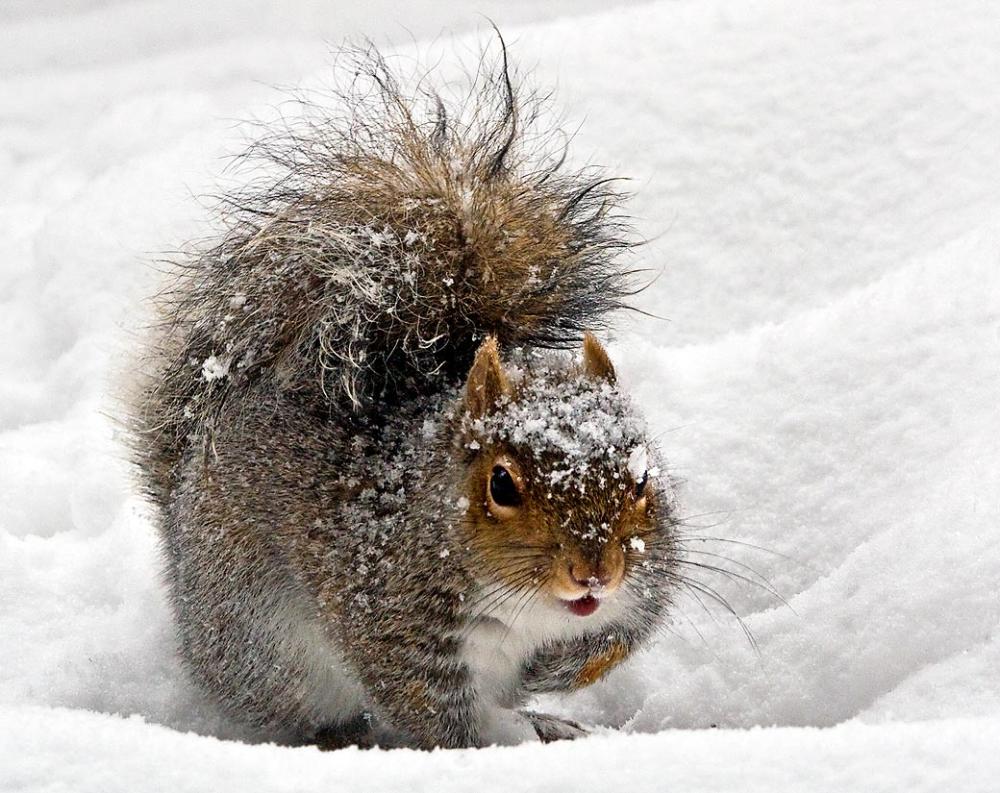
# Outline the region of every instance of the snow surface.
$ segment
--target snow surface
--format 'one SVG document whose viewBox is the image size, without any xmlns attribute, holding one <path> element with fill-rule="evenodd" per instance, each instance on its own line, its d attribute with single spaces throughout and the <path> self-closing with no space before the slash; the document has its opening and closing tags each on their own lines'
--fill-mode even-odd
<svg viewBox="0 0 1000 793">
<path fill-rule="evenodd" d="M 387 3 L 335 11 L 316 0 L 244 7 L 227 0 L 188 9 L 164 3 L 34 1 L 0 8 L 0 234 L 6 245 L 0 275 L 0 790 L 552 790 L 566 784 L 600 790 L 1000 790 L 1000 411 L 1000 17 L 992 1 L 806 4 L 782 0 L 660 2 L 583 15 L 599 3 L 462 4 L 420 2 L 409 20 Z M 243 137 L 232 120 L 259 114 L 282 99 L 268 84 L 321 78 L 326 40 L 357 32 L 431 38 L 445 25 L 480 28 L 479 33 L 415 47 L 423 52 L 472 52 L 486 32 L 474 9 L 499 19 L 520 63 L 535 67 L 539 84 L 559 83 L 559 102 L 579 129 L 575 154 L 632 175 L 639 229 L 652 240 L 638 260 L 660 274 L 640 305 L 670 321 L 632 317 L 608 347 L 617 369 L 658 434 L 697 537 L 690 546 L 751 567 L 781 593 L 716 576 L 706 579 L 732 602 L 756 638 L 756 652 L 726 612 L 681 599 L 676 622 L 652 649 L 589 691 L 541 705 L 582 720 L 623 728 L 571 744 L 455 752 L 321 752 L 248 744 L 190 688 L 173 655 L 168 609 L 156 573 L 156 541 L 123 462 L 112 398 L 142 314 L 139 304 L 156 286 L 156 253 L 207 231 L 205 210 L 193 197 L 210 192 Z"/>
</svg>

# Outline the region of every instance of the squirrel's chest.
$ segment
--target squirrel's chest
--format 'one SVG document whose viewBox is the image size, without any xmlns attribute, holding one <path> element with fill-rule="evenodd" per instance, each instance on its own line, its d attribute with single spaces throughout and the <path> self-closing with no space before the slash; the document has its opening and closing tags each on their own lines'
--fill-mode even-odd
<svg viewBox="0 0 1000 793">
<path fill-rule="evenodd" d="M 472 684 L 479 695 L 504 707 L 515 707 L 522 695 L 522 677 L 526 663 L 548 643 L 575 638 L 584 634 L 578 620 L 567 619 L 560 614 L 551 614 L 545 610 L 533 612 L 523 609 L 528 613 L 502 614 L 490 618 L 478 620 L 472 628 L 465 630 L 461 658 L 469 671 Z"/>
</svg>

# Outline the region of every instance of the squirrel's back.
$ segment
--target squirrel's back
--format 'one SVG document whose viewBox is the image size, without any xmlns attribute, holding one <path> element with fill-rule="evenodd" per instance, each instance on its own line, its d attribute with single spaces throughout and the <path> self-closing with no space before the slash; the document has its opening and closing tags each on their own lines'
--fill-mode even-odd
<svg viewBox="0 0 1000 793">
<path fill-rule="evenodd" d="M 481 339 L 494 334 L 501 347 L 565 348 L 580 340 L 583 330 L 598 328 L 629 292 L 628 276 L 614 256 L 631 244 L 617 208 L 621 197 L 602 174 L 592 170 L 566 172 L 556 133 L 538 129 L 544 101 L 517 88 L 504 56 L 494 69 L 481 71 L 463 102 L 450 104 L 421 84 L 407 91 L 375 51 L 353 53 L 353 81 L 330 108 L 303 103 L 303 114 L 254 144 L 246 156 L 268 172 L 249 188 L 222 197 L 224 232 L 216 243 L 178 263 L 176 281 L 159 298 L 161 321 L 132 413 L 138 460 L 151 496 L 164 504 L 181 454 L 192 436 L 208 443 L 222 410 L 239 411 L 242 397 L 264 377 L 278 390 L 314 392 L 342 421 L 375 420 L 400 400 L 432 392 L 466 373 Z"/>
</svg>

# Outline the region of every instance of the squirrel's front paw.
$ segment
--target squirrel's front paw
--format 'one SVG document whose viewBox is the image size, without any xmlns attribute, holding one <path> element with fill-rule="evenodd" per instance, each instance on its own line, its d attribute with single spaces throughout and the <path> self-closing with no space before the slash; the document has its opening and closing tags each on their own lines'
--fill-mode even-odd
<svg viewBox="0 0 1000 793">
<path fill-rule="evenodd" d="M 588 731 L 578 723 L 547 714 L 528 711 L 521 711 L 531 724 L 540 740 L 545 743 L 561 740 L 572 740 L 589 735 Z"/>
</svg>

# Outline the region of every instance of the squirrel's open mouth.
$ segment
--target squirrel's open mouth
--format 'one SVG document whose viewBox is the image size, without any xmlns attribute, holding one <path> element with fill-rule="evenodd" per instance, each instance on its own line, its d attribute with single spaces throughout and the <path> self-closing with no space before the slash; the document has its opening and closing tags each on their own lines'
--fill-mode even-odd
<svg viewBox="0 0 1000 793">
<path fill-rule="evenodd" d="M 588 616 L 596 611 L 600 605 L 600 601 L 591 594 L 589 594 L 571 601 L 565 601 L 567 608 L 574 614 L 581 617 Z"/>
</svg>

